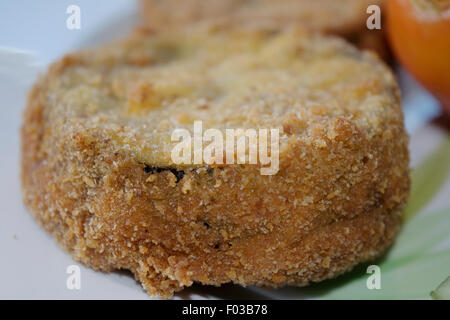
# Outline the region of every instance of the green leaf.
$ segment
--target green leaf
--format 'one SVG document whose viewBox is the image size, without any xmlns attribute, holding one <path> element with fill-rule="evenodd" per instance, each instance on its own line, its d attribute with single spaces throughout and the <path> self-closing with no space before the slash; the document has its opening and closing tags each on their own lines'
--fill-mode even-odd
<svg viewBox="0 0 450 320">
<path fill-rule="evenodd" d="M 450 208 L 448 208 L 440 211 L 419 216 L 407 222 L 403 227 L 400 234 L 396 240 L 395 244 L 388 254 L 388 260 L 392 263 L 396 260 L 401 259 L 405 257 L 419 255 L 423 252 L 428 250 L 429 252 L 435 246 L 449 238 L 450 234 Z"/>
<path fill-rule="evenodd" d="M 323 299 L 429 299 L 429 292 L 439 284 L 448 275 L 450 263 L 450 250 L 438 252 L 429 253 L 408 261 L 407 263 L 391 268 L 383 262 L 380 266 L 381 270 L 381 290 L 371 290 L 367 289 L 366 282 L 370 274 L 364 274 L 357 280 L 349 283 L 320 297 Z"/>
<path fill-rule="evenodd" d="M 443 281 L 436 290 L 431 292 L 430 294 L 433 299 L 436 300 L 450 300 L 450 277 Z"/>
<path fill-rule="evenodd" d="M 403 214 L 404 221 L 407 221 L 417 214 L 421 209 L 425 207 L 440 189 L 445 182 L 449 171 L 450 171 L 450 137 L 447 137 L 438 149 L 412 172 L 411 177 L 412 181 L 411 192 L 408 204 Z"/>
</svg>

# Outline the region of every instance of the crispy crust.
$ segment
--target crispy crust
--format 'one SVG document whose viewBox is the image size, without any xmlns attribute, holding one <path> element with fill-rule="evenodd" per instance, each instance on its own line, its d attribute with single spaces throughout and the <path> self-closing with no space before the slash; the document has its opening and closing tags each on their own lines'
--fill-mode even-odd
<svg viewBox="0 0 450 320">
<path fill-rule="evenodd" d="M 390 60 L 390 54 L 383 30 L 368 30 L 366 26 L 366 20 L 368 16 L 366 12 L 367 7 L 374 4 L 382 6 L 382 0 L 281 0 L 274 1 L 270 0 L 259 0 L 255 1 L 243 0 L 185 0 L 181 1 L 175 0 L 140 0 L 141 7 L 140 14 L 145 25 L 153 30 L 162 31 L 183 29 L 190 25 L 209 24 L 224 28 L 262 28 L 277 29 L 300 25 L 315 31 L 342 36 L 362 49 L 374 50 L 382 58 L 386 61 Z"/>
<path fill-rule="evenodd" d="M 158 153 L 146 152 L 138 143 L 142 128 L 137 128 L 135 115 L 120 116 L 121 126 L 108 126 L 118 117 L 116 108 L 112 113 L 86 105 L 95 95 L 84 98 L 85 92 L 75 96 L 70 92 L 85 71 L 97 73 L 103 77 L 92 85 L 98 94 L 119 85 L 106 79 L 112 70 L 133 70 L 137 64 L 149 72 L 161 64 L 148 48 L 155 46 L 153 35 L 137 35 L 124 43 L 96 51 L 72 54 L 53 65 L 46 76 L 37 82 L 29 96 L 22 129 L 22 181 L 24 201 L 34 216 L 76 260 L 99 270 L 130 269 L 151 295 L 169 296 L 194 282 L 215 285 L 232 282 L 244 285 L 278 286 L 287 285 L 301 286 L 337 276 L 359 263 L 379 256 L 393 241 L 400 223 L 400 211 L 407 199 L 409 190 L 407 138 L 404 130 L 398 87 L 390 71 L 371 55 L 361 53 L 339 40 L 302 34 L 282 35 L 277 47 L 300 41 L 302 49 L 294 60 L 312 59 L 307 65 L 323 62 L 332 76 L 323 89 L 305 86 L 309 93 L 330 92 L 337 103 L 308 108 L 305 101 L 289 108 L 283 117 L 282 108 L 274 104 L 272 124 L 283 128 L 279 173 L 273 176 L 261 176 L 259 168 L 250 165 L 218 166 L 174 166 Z M 210 33 L 194 44 L 222 43 L 224 49 L 258 38 L 264 44 L 276 36 L 250 33 L 234 37 L 221 34 L 218 43 Z M 334 79 L 334 72 L 344 72 L 338 65 L 345 62 L 351 68 L 367 72 L 367 84 L 357 87 L 351 80 L 355 74 Z M 127 102 L 116 97 L 113 104 L 127 110 Z M 172 44 L 190 41 L 190 34 L 174 39 Z M 135 143 L 123 142 L 123 133 L 135 137 Z M 152 104 L 148 115 L 159 114 Z M 260 48 L 250 54 L 257 59 Z M 302 120 L 290 112 L 301 112 Z M 86 110 L 78 111 L 80 100 Z M 194 111 L 194 106 L 184 105 L 185 109 Z M 158 126 L 154 135 L 164 132 Z M 125 77 L 124 82 L 136 81 Z M 214 112 L 205 111 L 210 118 Z"/>
</svg>

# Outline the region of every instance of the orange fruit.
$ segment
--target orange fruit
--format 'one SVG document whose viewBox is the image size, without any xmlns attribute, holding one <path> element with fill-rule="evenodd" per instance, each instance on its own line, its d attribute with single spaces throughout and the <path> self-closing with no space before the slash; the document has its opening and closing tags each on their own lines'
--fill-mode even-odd
<svg viewBox="0 0 450 320">
<path fill-rule="evenodd" d="M 450 0 L 387 0 L 386 4 L 389 41 L 396 56 L 404 67 L 408 69 L 414 76 L 418 80 L 438 98 L 446 110 L 450 113 Z"/>
</svg>

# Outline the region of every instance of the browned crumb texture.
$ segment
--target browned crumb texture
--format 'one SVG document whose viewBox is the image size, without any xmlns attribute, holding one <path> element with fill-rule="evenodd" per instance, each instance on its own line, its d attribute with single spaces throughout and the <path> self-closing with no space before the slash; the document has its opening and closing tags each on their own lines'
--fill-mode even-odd
<svg viewBox="0 0 450 320">
<path fill-rule="evenodd" d="M 291 26 L 302 26 L 313 30 L 342 36 L 356 45 L 360 48 L 374 50 L 387 62 L 390 57 L 383 30 L 369 30 L 365 24 L 369 16 L 366 9 L 371 5 L 383 6 L 383 0 L 255 0 L 145 0 L 141 0 L 141 14 L 145 25 L 154 30 L 173 30 L 192 25 L 205 24 L 213 25 L 218 28 L 248 28 L 252 29 L 265 28 L 276 30 Z"/>
<path fill-rule="evenodd" d="M 137 33 L 122 43 L 92 51 L 71 54 L 52 65 L 47 74 L 36 83 L 29 96 L 22 129 L 22 180 L 24 201 L 34 216 L 78 261 L 99 270 L 130 269 L 151 295 L 169 296 L 194 282 L 215 285 L 231 282 L 243 285 L 279 286 L 286 285 L 302 286 L 339 275 L 361 262 L 377 257 L 392 243 L 400 223 L 400 211 L 407 199 L 409 187 L 407 139 L 404 129 L 398 87 L 389 69 L 369 53 L 362 53 L 339 39 L 310 35 L 301 31 L 279 32 L 228 32 L 199 31 L 177 36 Z M 247 165 L 213 166 L 175 166 L 170 160 L 170 134 L 174 128 L 192 129 L 193 120 L 203 120 L 204 128 L 280 128 L 280 170 L 275 176 L 261 176 L 258 166 Z"/>
</svg>

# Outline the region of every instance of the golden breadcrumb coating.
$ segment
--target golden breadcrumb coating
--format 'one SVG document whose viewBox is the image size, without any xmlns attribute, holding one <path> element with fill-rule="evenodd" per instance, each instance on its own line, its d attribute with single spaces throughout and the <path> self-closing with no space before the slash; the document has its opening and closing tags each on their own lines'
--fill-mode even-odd
<svg viewBox="0 0 450 320">
<path fill-rule="evenodd" d="M 144 24 L 154 30 L 162 31 L 184 29 L 189 25 L 207 24 L 223 28 L 244 28 L 258 29 L 262 28 L 276 30 L 282 29 L 289 26 L 302 26 L 317 31 L 339 35 L 354 43 L 361 48 L 375 50 L 384 60 L 389 60 L 390 54 L 386 44 L 383 30 L 369 30 L 366 25 L 366 20 L 370 17 L 366 9 L 371 5 L 377 5 L 383 8 L 383 0 L 182 0 L 141 0 L 141 14 Z"/>
<path fill-rule="evenodd" d="M 391 71 L 371 53 L 362 53 L 341 39 L 309 34 L 303 31 L 192 31 L 160 36 L 138 31 L 124 42 L 93 50 L 70 54 L 53 64 L 46 75 L 36 83 L 29 96 L 22 129 L 22 180 L 24 201 L 34 216 L 76 260 L 99 270 L 130 269 L 150 295 L 169 296 L 194 282 L 215 285 L 231 282 L 243 285 L 273 286 L 292 285 L 302 286 L 339 275 L 359 263 L 379 256 L 393 241 L 400 223 L 400 212 L 407 199 L 409 190 L 407 137 L 404 129 L 398 86 Z M 203 120 L 203 128 L 280 128 L 280 165 L 276 175 L 262 176 L 257 165 L 174 165 L 170 158 L 170 136 L 174 128 L 185 128 L 191 131 L 194 120 Z"/>
</svg>

